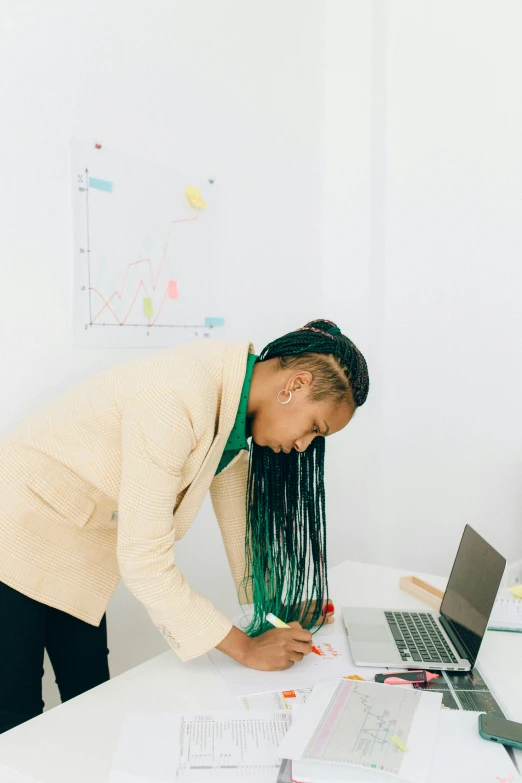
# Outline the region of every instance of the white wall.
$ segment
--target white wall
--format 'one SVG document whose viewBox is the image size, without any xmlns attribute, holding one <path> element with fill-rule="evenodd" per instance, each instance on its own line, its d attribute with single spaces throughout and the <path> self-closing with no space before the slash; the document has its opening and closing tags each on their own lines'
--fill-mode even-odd
<svg viewBox="0 0 522 783">
<path fill-rule="evenodd" d="M 72 135 L 220 180 L 230 218 L 225 231 L 227 273 L 235 303 L 227 315 L 231 339 L 253 339 L 258 348 L 279 334 L 314 317 L 334 318 L 364 351 L 370 364 L 371 395 L 345 432 L 328 442 L 328 503 L 331 564 L 349 557 L 428 571 L 447 572 L 464 522 L 469 521 L 511 558 L 521 557 L 521 384 L 520 229 L 522 112 L 517 83 L 522 65 L 518 36 L 521 20 L 519 3 L 453 2 L 314 0 L 135 1 L 93 0 L 81 5 L 58 0 L 23 0 L 0 11 L 0 47 L 2 128 L 1 247 L 0 332 L 4 382 L 0 388 L 0 430 L 5 431 L 67 387 L 140 351 L 74 349 L 71 338 L 72 239 L 67 144 Z M 208 501 L 177 553 L 188 579 L 227 613 L 236 603 L 221 543 Z M 166 648 L 143 609 L 121 584 L 108 610 L 112 671 L 114 675 Z M 49 707 L 58 700 L 47 670 L 44 694 Z"/>
<path fill-rule="evenodd" d="M 1 6 L 0 33 L 2 184 L 0 188 L 1 261 L 4 285 L 0 287 L 2 382 L 0 390 L 0 427 L 3 432 L 71 385 L 140 351 L 79 349 L 72 347 L 70 300 L 73 258 L 67 140 L 72 135 L 195 173 L 219 178 L 225 201 L 227 275 L 234 304 L 227 316 L 230 339 L 252 339 L 259 350 L 271 339 L 320 315 L 320 138 L 322 111 L 322 8 L 312 0 L 264 0 L 263 4 L 236 0 L 212 2 L 93 0 L 80 4 L 59 0 L 25 0 Z M 218 608 L 231 613 L 235 604 L 234 590 L 214 518 L 208 502 L 178 551 L 179 564 L 195 587 L 213 598 Z M 110 671 L 115 674 L 167 648 L 143 610 L 121 584 L 109 608 Z M 44 696 L 48 705 L 56 703 L 57 696 L 47 671 Z"/>
<path fill-rule="evenodd" d="M 325 162 L 323 217 L 323 286 L 325 310 L 364 346 L 370 364 L 371 390 L 367 405 L 329 447 L 329 507 L 336 520 L 330 536 L 333 563 L 347 557 L 447 574 L 465 522 L 469 522 L 512 561 L 522 556 L 522 299 L 522 101 L 520 95 L 522 7 L 514 0 L 494 4 L 472 0 L 444 0 L 434 3 L 405 0 L 360 3 L 331 0 L 326 21 Z"/>
</svg>

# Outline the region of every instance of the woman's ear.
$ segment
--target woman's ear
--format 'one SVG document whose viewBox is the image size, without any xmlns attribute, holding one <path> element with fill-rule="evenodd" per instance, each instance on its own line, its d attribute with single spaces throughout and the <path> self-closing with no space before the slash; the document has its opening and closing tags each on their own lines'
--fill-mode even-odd
<svg viewBox="0 0 522 783">
<path fill-rule="evenodd" d="M 295 374 L 291 380 L 290 390 L 295 391 L 302 387 L 306 388 L 310 386 L 313 380 L 312 374 L 308 371 L 301 371 Z"/>
</svg>

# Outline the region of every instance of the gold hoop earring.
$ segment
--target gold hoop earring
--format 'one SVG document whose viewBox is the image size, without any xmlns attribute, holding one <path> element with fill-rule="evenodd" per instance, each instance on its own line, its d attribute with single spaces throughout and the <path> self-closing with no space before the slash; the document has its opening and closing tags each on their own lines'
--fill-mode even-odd
<svg viewBox="0 0 522 783">
<path fill-rule="evenodd" d="M 287 393 L 290 395 L 288 399 L 284 402 L 283 403 L 280 399 L 280 394 L 284 392 L 285 392 L 284 388 L 283 390 L 281 390 L 277 396 L 277 399 L 280 404 L 285 405 L 289 403 L 291 401 L 292 397 L 292 392 L 290 391 Z"/>
</svg>

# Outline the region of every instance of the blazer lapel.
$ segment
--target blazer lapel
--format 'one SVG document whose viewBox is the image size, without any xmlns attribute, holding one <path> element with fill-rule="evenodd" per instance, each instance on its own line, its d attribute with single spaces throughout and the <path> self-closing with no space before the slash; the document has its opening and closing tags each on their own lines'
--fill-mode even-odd
<svg viewBox="0 0 522 783">
<path fill-rule="evenodd" d="M 239 404 L 240 396 L 245 377 L 247 353 L 254 353 L 254 345 L 249 342 L 228 343 L 224 360 L 223 375 L 223 383 L 217 433 L 196 475 L 187 489 L 174 515 L 176 522 L 186 528 L 190 523 L 199 509 L 208 490 L 217 468 L 224 448 L 233 426 Z"/>
</svg>

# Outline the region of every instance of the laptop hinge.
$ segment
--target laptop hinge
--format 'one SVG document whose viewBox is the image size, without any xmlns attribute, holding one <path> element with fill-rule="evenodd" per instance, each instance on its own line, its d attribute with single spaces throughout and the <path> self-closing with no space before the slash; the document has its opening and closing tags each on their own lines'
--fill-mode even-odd
<svg viewBox="0 0 522 783">
<path fill-rule="evenodd" d="M 468 659 L 473 666 L 473 657 L 469 653 L 457 636 L 451 625 L 447 620 L 444 615 L 440 614 L 439 617 L 440 622 L 450 639 L 455 647 L 461 658 Z"/>
</svg>

